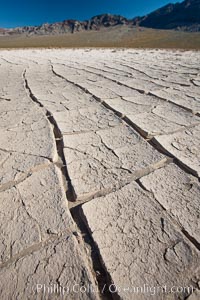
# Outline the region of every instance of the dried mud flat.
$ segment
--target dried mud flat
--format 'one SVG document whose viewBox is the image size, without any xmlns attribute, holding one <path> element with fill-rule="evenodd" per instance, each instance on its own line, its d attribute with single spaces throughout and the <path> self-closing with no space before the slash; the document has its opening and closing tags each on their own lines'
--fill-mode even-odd
<svg viewBox="0 0 200 300">
<path fill-rule="evenodd" d="M 5 50 L 0 52 L 0 265 L 0 296 L 1 300 L 14 299 L 116 299 L 196 300 L 200 298 L 200 220 L 200 79 L 200 53 L 191 51 L 139 50 L 89 49 L 63 50 Z M 137 292 L 136 287 L 157 287 L 155 294 L 150 291 Z M 157 288 L 166 286 L 166 290 Z"/>
</svg>

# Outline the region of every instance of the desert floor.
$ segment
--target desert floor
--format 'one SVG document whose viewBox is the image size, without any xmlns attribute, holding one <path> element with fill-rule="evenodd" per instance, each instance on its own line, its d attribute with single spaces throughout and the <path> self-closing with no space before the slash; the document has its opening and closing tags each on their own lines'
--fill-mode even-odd
<svg viewBox="0 0 200 300">
<path fill-rule="evenodd" d="M 89 49 L 0 50 L 0 266 L 0 296 L 1 300 L 14 299 L 113 299 L 154 300 L 199 299 L 200 279 L 199 263 L 200 259 L 200 105 L 200 53 L 192 51 Z"/>
<path fill-rule="evenodd" d="M 51 48 L 60 47 L 70 48 L 89 47 L 116 47 L 123 48 L 121 47 L 132 48 L 164 48 L 200 50 L 200 32 L 188 32 L 172 30 L 162 30 L 130 26 L 116 26 L 108 28 L 103 28 L 98 31 L 82 31 L 71 34 L 72 33 L 49 35 L 30 35 L 26 36 L 25 34 L 9 36 L 0 36 L 0 48 L 34 48 L 47 47 Z"/>
</svg>

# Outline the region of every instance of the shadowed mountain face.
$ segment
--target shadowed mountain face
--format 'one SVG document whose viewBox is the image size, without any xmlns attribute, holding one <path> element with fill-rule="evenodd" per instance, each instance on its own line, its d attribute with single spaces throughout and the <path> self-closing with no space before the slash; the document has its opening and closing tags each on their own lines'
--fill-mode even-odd
<svg viewBox="0 0 200 300">
<path fill-rule="evenodd" d="M 173 4 L 169 4 L 143 17 L 135 18 L 134 21 L 141 26 L 146 27 L 158 29 L 180 29 L 190 31 L 200 31 L 200 0 L 185 0 L 184 2 L 180 3 Z"/>
</svg>

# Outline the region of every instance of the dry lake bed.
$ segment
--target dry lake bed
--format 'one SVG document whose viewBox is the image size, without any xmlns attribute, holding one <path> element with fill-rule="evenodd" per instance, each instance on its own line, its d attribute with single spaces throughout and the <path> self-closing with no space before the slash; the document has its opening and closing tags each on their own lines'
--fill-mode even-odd
<svg viewBox="0 0 200 300">
<path fill-rule="evenodd" d="M 200 91 L 200 51 L 112 49 L 60 49 L 30 50 L 0 50 L 0 259 L 0 296 L 1 300 L 22 299 L 63 299 L 76 300 L 81 299 L 170 300 L 200 300 Z"/>
</svg>

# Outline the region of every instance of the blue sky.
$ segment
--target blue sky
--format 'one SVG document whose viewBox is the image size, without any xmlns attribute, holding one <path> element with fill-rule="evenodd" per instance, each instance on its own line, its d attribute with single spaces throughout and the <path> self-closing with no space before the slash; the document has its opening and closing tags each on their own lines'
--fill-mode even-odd
<svg viewBox="0 0 200 300">
<path fill-rule="evenodd" d="M 50 23 L 67 19 L 73 19 L 84 20 L 98 14 L 107 13 L 119 14 L 131 18 L 140 15 L 144 15 L 168 3 L 175 3 L 179 0 L 172 1 L 174 0 L 127 0 L 17 0 L 1 0 L 0 17 L 0 27 L 12 27 L 28 25 L 38 25 L 46 22 Z"/>
</svg>

